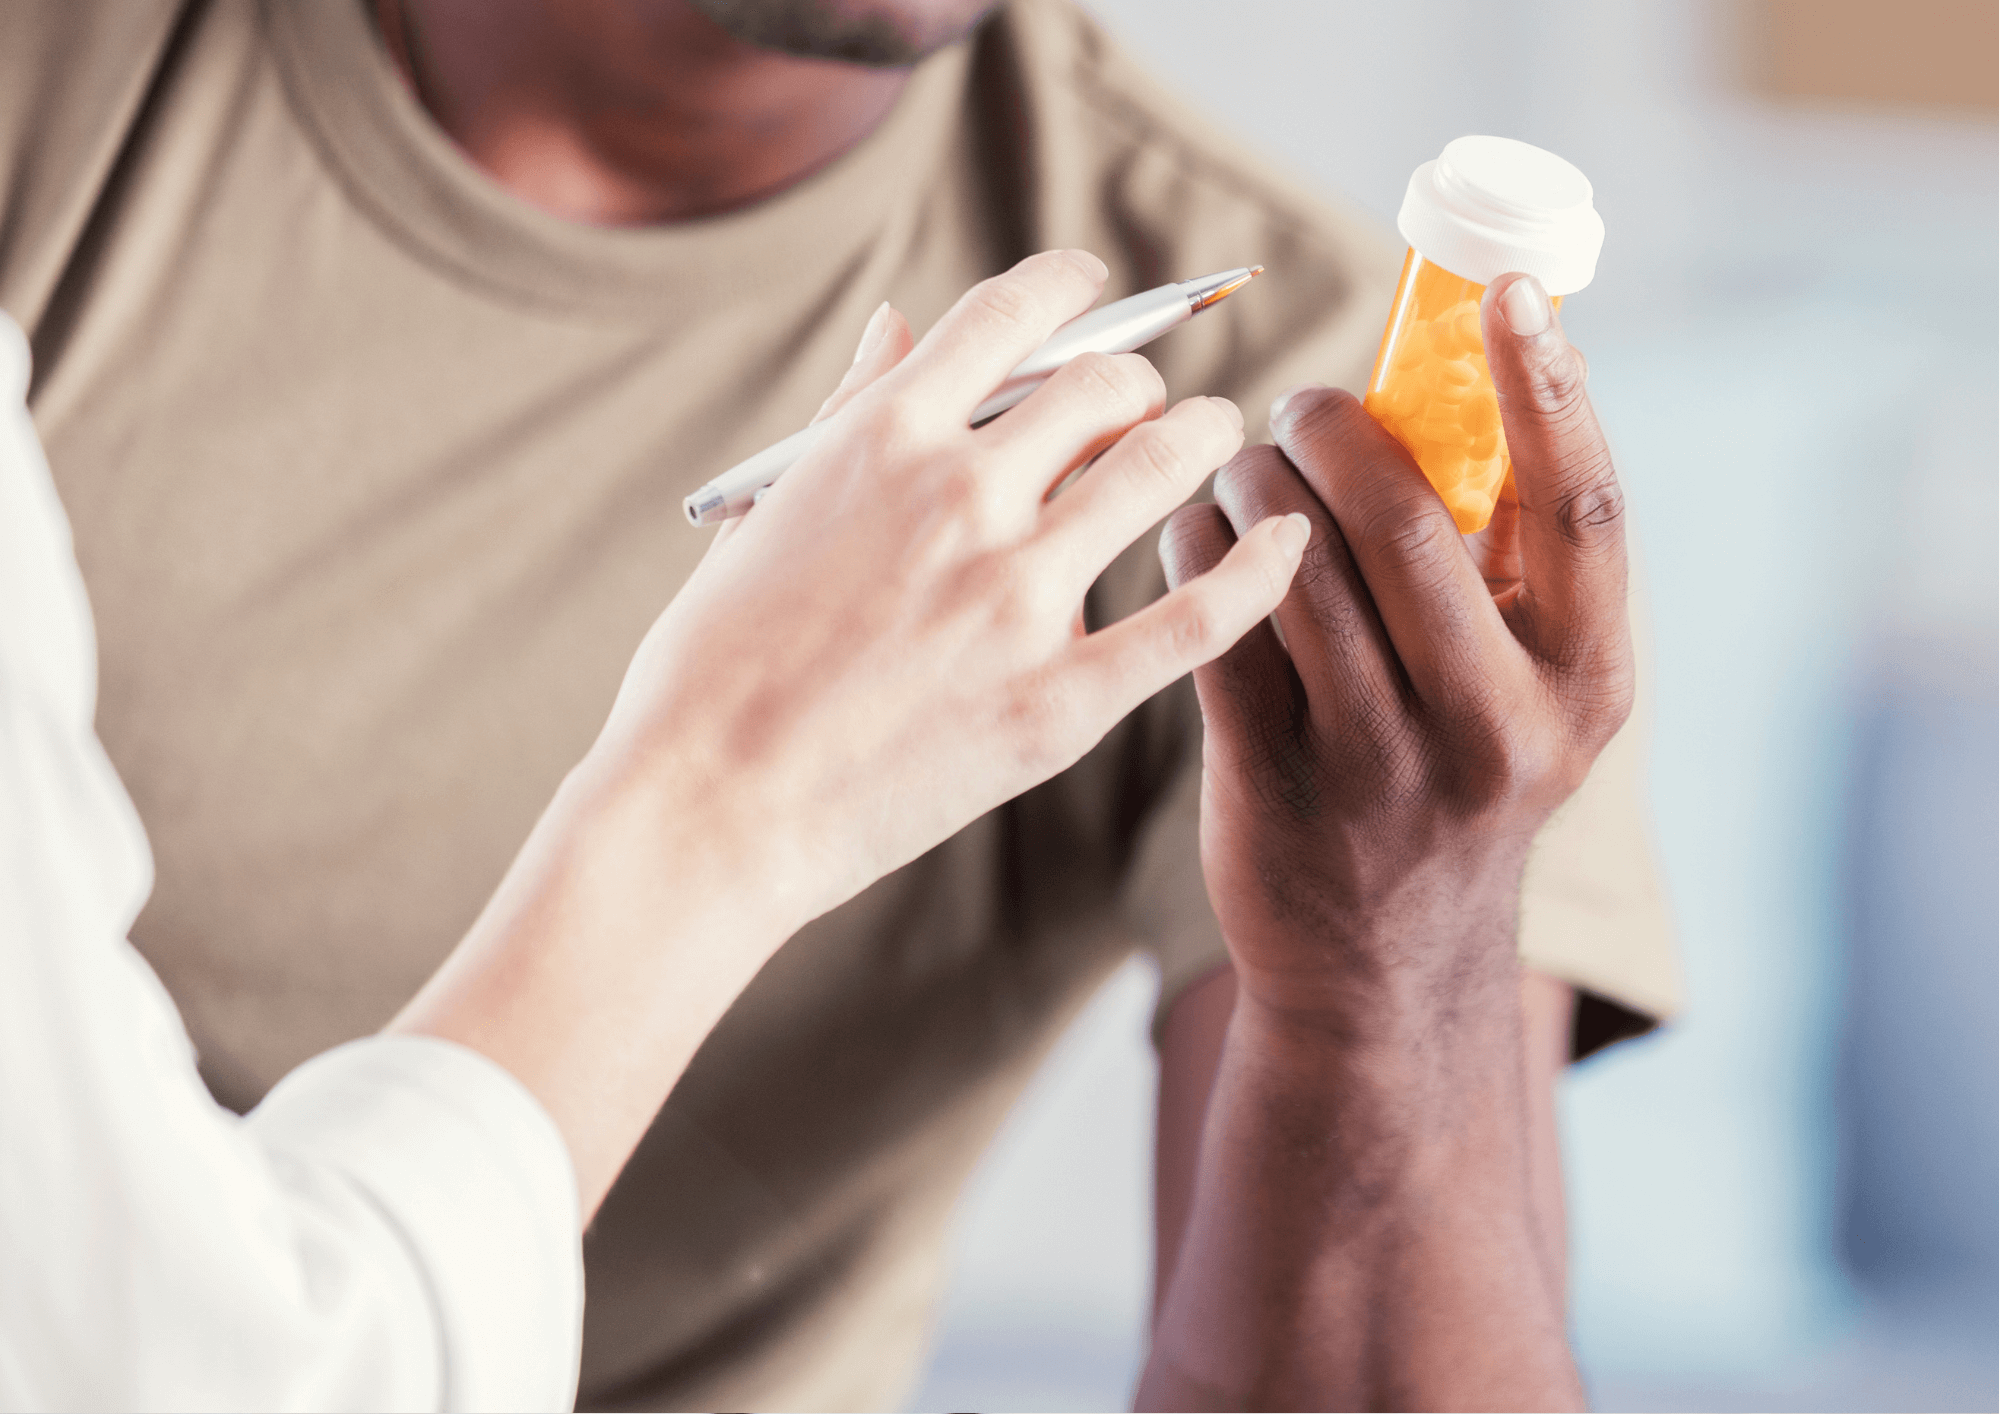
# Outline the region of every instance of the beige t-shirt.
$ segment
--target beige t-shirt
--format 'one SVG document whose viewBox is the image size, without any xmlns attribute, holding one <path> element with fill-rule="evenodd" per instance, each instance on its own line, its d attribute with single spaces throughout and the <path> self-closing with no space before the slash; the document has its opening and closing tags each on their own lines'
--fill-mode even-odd
<svg viewBox="0 0 2000 1414">
<path fill-rule="evenodd" d="M 100 731 L 153 837 L 159 882 L 133 937 L 180 1002 L 216 1093 L 242 1108 L 299 1060 L 383 1024 L 458 939 L 607 710 L 629 653 L 706 544 L 679 516 L 686 491 L 804 422 L 843 371 L 868 312 L 887 297 L 921 330 L 970 284 L 1036 248 L 1085 246 L 1111 263 L 1113 295 L 1255 261 L 1271 275 L 1150 349 L 1172 392 L 1236 397 L 1258 436 L 1270 396 L 1305 377 L 1359 384 L 1384 323 L 1399 251 L 1213 134 L 1113 51 L 1065 0 L 1015 0 L 973 39 L 925 62 L 882 127 L 830 169 L 747 211 L 664 228 L 586 229 L 531 210 L 472 168 L 396 81 L 357 0 L 16 1 L 0 8 L 0 302 L 32 335 L 34 409 L 70 516 L 99 627 Z M 589 1235 L 584 1406 L 839 1408 L 893 1405 L 919 1353 L 959 1182 L 1052 1039 L 1135 943 L 1159 957 L 1167 998 L 1225 956 L 1202 889 L 1194 835 L 1200 726 L 1185 684 L 1147 705 L 1070 773 L 997 811 L 791 941 L 726 1017 L 649 1133 Z M 1672 1010 L 1678 984 L 1641 815 L 1638 727 L 1626 731 L 1537 850 L 1523 903 L 1523 955 L 1594 995 L 1583 1031 L 1606 1036 Z M 1148 536 L 1093 591 L 1093 619 L 1122 617 L 1161 589 Z"/>
</svg>

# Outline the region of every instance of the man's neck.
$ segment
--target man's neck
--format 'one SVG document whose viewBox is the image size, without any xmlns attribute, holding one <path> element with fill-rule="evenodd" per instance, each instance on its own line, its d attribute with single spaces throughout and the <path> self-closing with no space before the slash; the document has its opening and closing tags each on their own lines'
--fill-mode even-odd
<svg viewBox="0 0 2000 1414">
<path fill-rule="evenodd" d="M 537 0 L 368 0 L 392 56 L 419 100 L 471 160 L 526 202 L 565 219 L 597 225 L 658 224 L 726 212 L 776 194 L 840 157 L 873 130 L 894 104 L 910 71 L 791 56 L 742 44 L 682 0 L 550 6 Z"/>
</svg>

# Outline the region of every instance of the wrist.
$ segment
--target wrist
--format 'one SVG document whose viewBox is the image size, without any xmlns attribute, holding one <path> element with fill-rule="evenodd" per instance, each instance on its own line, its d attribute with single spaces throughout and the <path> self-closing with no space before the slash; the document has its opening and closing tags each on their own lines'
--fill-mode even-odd
<svg viewBox="0 0 2000 1414">
<path fill-rule="evenodd" d="M 567 855 L 602 888 L 647 903 L 672 922 L 676 933 L 698 934 L 720 927 L 748 946 L 773 950 L 815 914 L 806 893 L 775 859 L 786 851 L 769 827 L 770 814 L 759 809 L 741 780 L 716 781 L 690 763 L 657 752 L 645 757 L 608 748 L 600 741 L 565 778 L 545 818 Z"/>
<path fill-rule="evenodd" d="M 1243 998 L 1278 1020 L 1287 1018 L 1301 1028 L 1364 1036 L 1472 1023 L 1484 1017 L 1512 1015 L 1518 975 L 1517 927 L 1522 859 L 1510 854 L 1487 860 L 1430 861 L 1401 870 L 1383 887 L 1330 887 L 1311 897 L 1287 896 L 1284 908 L 1219 908 Z"/>
<path fill-rule="evenodd" d="M 1528 1117 L 1520 1062 L 1522 1042 L 1518 967 L 1490 980 L 1468 980 L 1455 996 L 1416 1001 L 1397 997 L 1339 1011 L 1268 1004 L 1253 993 L 1240 990 L 1226 1045 L 1226 1069 L 1234 1072 L 1235 1084 L 1264 1095 L 1263 1107 L 1288 1111 L 1302 1131 L 1335 1135 L 1371 1155 L 1370 1166 L 1386 1183 L 1461 1183 L 1467 1168 L 1493 1169 L 1488 1178 L 1495 1197 L 1515 1198 Z"/>
<path fill-rule="evenodd" d="M 1519 963 L 1511 959 L 1457 972 L 1441 987 L 1433 977 L 1418 985 L 1401 978 L 1368 988 L 1301 987 L 1292 979 L 1239 979 L 1231 1028 L 1266 1065 L 1323 1083 L 1326 1076 L 1339 1075 L 1341 1088 L 1411 1097 L 1479 1087 L 1496 1074 L 1511 1084 L 1515 1080 L 1522 1032 Z"/>
<path fill-rule="evenodd" d="M 466 938 L 389 1026 L 392 1030 L 440 1036 L 479 1051 L 509 1070 L 539 1098 L 568 1141 L 588 1217 L 705 1037 L 797 925 L 781 900 L 750 873 L 755 861 L 735 816 L 724 810 L 703 810 L 684 788 L 595 749 L 566 777 Z"/>
</svg>

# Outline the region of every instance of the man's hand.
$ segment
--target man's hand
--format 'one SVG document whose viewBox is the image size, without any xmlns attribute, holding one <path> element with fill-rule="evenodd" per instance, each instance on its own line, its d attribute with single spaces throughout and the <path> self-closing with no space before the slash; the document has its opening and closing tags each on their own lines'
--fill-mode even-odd
<svg viewBox="0 0 2000 1414">
<path fill-rule="evenodd" d="M 1178 512 L 1163 545 L 1175 583 L 1198 575 L 1234 542 L 1230 527 L 1297 510 L 1311 517 L 1314 535 L 1298 581 L 1275 618 L 1197 678 L 1206 726 L 1203 838 L 1206 878 L 1245 993 L 1271 1008 L 1352 1007 L 1355 987 L 1435 984 L 1498 952 L 1511 965 L 1513 900 L 1529 843 L 1556 806 L 1574 791 L 1629 711 L 1633 687 L 1620 490 L 1583 390 L 1581 361 L 1546 315 L 1542 334 L 1513 340 L 1493 364 L 1518 472 L 1518 572 L 1491 591 L 1444 508 L 1398 444 L 1345 392 L 1299 390 L 1272 417 L 1280 446 L 1248 450 L 1218 474 L 1215 506 Z M 1467 926 L 1448 948 L 1418 952 L 1361 946 L 1413 919 L 1461 918 Z M 1515 298 L 1542 301 L 1531 282 Z"/>
<path fill-rule="evenodd" d="M 1196 675 L 1206 726 L 1202 838 L 1207 885 L 1231 951 L 1239 993 L 1207 1126 L 1193 1212 L 1139 1397 L 1149 1407 L 1558 1407 L 1580 1397 L 1564 1340 L 1561 1275 L 1542 1261 L 1528 1173 L 1514 913 L 1529 844 L 1623 721 L 1633 694 L 1620 491 L 1583 389 L 1583 366 L 1534 281 L 1511 276 L 1490 288 L 1483 323 L 1517 479 L 1518 513 L 1477 561 L 1407 453 L 1344 392 L 1300 389 L 1272 413 L 1278 447 L 1245 451 L 1217 474 L 1217 503 L 1176 513 L 1161 546 L 1174 583 L 1200 575 L 1231 547 L 1235 527 L 1298 511 L 1314 525 L 1300 575 L 1275 618 Z"/>
</svg>

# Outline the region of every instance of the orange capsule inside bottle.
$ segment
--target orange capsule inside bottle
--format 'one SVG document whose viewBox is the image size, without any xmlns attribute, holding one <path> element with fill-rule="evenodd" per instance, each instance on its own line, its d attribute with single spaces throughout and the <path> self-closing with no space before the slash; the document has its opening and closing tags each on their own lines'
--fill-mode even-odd
<svg viewBox="0 0 2000 1414">
<path fill-rule="evenodd" d="M 1393 306 L 1364 399 L 1364 407 L 1406 448 L 1449 509 L 1462 534 L 1486 527 L 1512 474 L 1495 391 L 1484 353 L 1479 309 L 1485 286 L 1455 275 L 1412 250 L 1408 251 Z M 1559 309 L 1561 295 L 1551 301 Z"/>
</svg>

